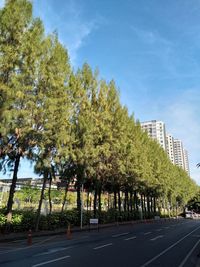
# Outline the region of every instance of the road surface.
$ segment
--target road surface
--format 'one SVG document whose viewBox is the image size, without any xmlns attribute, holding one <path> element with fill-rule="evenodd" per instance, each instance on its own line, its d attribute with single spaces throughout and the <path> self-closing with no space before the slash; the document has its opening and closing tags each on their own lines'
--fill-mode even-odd
<svg viewBox="0 0 200 267">
<path fill-rule="evenodd" d="M 0 266 L 7 267 L 28 267 L 47 266 L 94 267 L 143 267 L 147 266 L 154 267 L 200 267 L 200 220 L 175 219 L 167 222 L 159 221 L 154 223 L 117 226 L 109 228 L 91 231 L 72 234 L 72 239 L 68 240 L 65 235 L 52 236 L 46 237 L 34 238 L 32 246 L 28 246 L 26 241 L 18 241 L 3 243 L 0 244 Z"/>
</svg>

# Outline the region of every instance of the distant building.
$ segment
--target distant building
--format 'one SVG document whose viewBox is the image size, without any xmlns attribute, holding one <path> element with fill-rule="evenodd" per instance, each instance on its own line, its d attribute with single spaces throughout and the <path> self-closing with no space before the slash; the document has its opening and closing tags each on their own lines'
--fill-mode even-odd
<svg viewBox="0 0 200 267">
<path fill-rule="evenodd" d="M 167 134 L 166 137 L 166 147 L 167 153 L 172 163 L 175 164 L 174 151 L 174 139 L 172 135 L 171 134 Z"/>
<path fill-rule="evenodd" d="M 38 185 L 41 184 L 41 179 L 24 178 L 18 178 L 16 183 L 16 187 L 15 190 L 22 190 L 20 189 L 24 186 L 33 186 L 33 181 L 36 180 Z M 12 183 L 12 179 L 8 178 L 9 179 L 0 179 L 0 186 L 4 187 L 5 189 L 5 187 L 9 189 Z"/>
<path fill-rule="evenodd" d="M 20 190 L 25 186 L 29 186 L 34 187 L 40 189 L 42 189 L 43 183 L 43 178 L 18 178 L 17 181 L 15 190 Z M 59 177 L 57 176 L 52 180 L 51 187 L 52 189 L 56 189 L 65 188 L 67 184 L 66 182 L 61 181 Z M 9 189 L 12 183 L 12 179 L 0 179 L 0 190 L 1 192 L 1 188 L 5 187 Z M 74 189 L 74 185 L 75 184 L 71 183 L 70 184 L 68 187 L 69 190 L 73 191 Z M 45 187 L 48 188 L 49 186 L 49 180 L 47 180 L 46 185 Z"/>
<path fill-rule="evenodd" d="M 183 146 L 182 141 L 178 139 L 174 139 L 174 151 L 175 165 L 179 166 L 180 167 L 185 170 L 184 156 L 183 151 Z"/>
<path fill-rule="evenodd" d="M 155 120 L 151 120 L 151 121 L 142 122 L 141 125 L 142 130 L 147 132 L 148 136 L 157 141 L 166 152 L 168 154 L 169 158 L 173 164 L 179 166 L 189 174 L 189 168 L 188 153 L 184 148 L 181 140 L 177 139 L 176 139 L 170 134 L 166 134 L 165 126 L 164 122 Z"/>
<path fill-rule="evenodd" d="M 153 121 L 142 122 L 141 125 L 142 129 L 148 133 L 148 136 L 157 141 L 166 152 L 166 136 L 165 125 L 162 121 L 152 120 Z"/>
<path fill-rule="evenodd" d="M 187 150 L 183 149 L 184 162 L 184 166 L 185 170 L 188 174 L 190 174 L 189 165 L 188 154 Z"/>
</svg>

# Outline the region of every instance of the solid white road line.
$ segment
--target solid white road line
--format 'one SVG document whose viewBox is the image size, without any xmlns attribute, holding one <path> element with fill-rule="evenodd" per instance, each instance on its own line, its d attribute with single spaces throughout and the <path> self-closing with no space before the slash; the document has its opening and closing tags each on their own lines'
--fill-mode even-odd
<svg viewBox="0 0 200 267">
<path fill-rule="evenodd" d="M 171 249 L 181 242 L 183 240 L 193 233 L 193 232 L 197 231 L 200 227 L 200 226 L 198 227 L 183 237 L 176 242 L 172 245 L 167 248 L 157 255 L 150 260 L 143 264 L 141 267 L 143 267 L 147 266 L 154 261 L 164 254 Z"/>
<path fill-rule="evenodd" d="M 186 262 L 192 253 L 200 242 L 200 241 L 199 239 L 196 243 L 186 256 L 179 266 L 179 267 L 183 267 Z"/>
<path fill-rule="evenodd" d="M 45 265 L 53 262 L 54 262 L 62 260 L 66 258 L 69 258 L 71 256 L 66 256 L 62 257 L 52 260 L 44 262 L 34 265 L 31 266 L 34 267 Z"/>
<path fill-rule="evenodd" d="M 46 255 L 58 252 L 65 250 L 67 250 L 73 248 L 72 246 L 70 247 L 59 247 L 51 249 L 47 250 L 49 251 L 43 252 L 42 252 L 33 256 L 34 257 L 43 256 L 41 255 Z"/>
<path fill-rule="evenodd" d="M 113 245 L 111 244 L 113 243 L 109 243 L 107 244 L 93 248 L 95 250 L 97 250 L 105 247 Z"/>
<path fill-rule="evenodd" d="M 144 233 L 144 235 L 147 235 L 153 233 L 151 232 L 148 232 Z"/>
<path fill-rule="evenodd" d="M 129 234 L 129 232 L 125 232 L 127 233 L 115 234 L 117 235 L 112 235 L 112 237 L 118 237 Z"/>
<path fill-rule="evenodd" d="M 23 250 L 29 249 L 34 246 L 35 248 L 34 244 L 33 246 L 28 246 L 20 248 L 15 249 L 11 249 L 8 251 L 3 251 L 5 252 L 0 251 L 0 255 L 5 254 L 6 254 L 18 251 Z"/>
<path fill-rule="evenodd" d="M 3 251 L 5 252 L 0 251 L 0 255 L 5 254 L 6 254 L 18 251 L 25 250 L 29 250 L 34 247 L 35 248 L 42 246 L 40 245 L 44 246 L 46 245 L 42 243 L 44 243 L 56 237 L 57 236 L 52 236 L 54 237 L 51 237 L 42 241 L 36 243 L 31 246 L 27 246 L 27 245 L 24 247 L 19 248 L 11 249 L 8 251 Z M 78 238 L 76 239 L 72 239 L 74 240 L 78 240 Z M 57 244 L 59 241 L 56 241 Z"/>
<path fill-rule="evenodd" d="M 36 243 L 35 245 L 42 244 L 46 242 L 56 238 L 57 237 L 59 236 L 52 236 L 52 237 L 42 240 Z"/>
<path fill-rule="evenodd" d="M 156 237 L 149 240 L 154 241 L 163 237 L 163 235 L 158 235 L 160 236 L 156 236 Z"/>
<path fill-rule="evenodd" d="M 129 241 L 128 240 L 136 239 L 136 236 L 132 236 L 134 237 L 130 237 L 123 240 Z"/>
</svg>

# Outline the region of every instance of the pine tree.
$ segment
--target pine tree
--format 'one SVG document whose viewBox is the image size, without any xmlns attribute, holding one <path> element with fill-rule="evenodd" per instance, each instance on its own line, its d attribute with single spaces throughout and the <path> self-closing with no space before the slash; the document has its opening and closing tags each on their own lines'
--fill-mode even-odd
<svg viewBox="0 0 200 267">
<path fill-rule="evenodd" d="M 55 176 L 56 167 L 64 156 L 67 157 L 67 152 L 70 146 L 70 127 L 71 109 L 72 109 L 70 97 L 68 90 L 68 82 L 70 74 L 70 67 L 68 55 L 66 50 L 59 42 L 56 34 L 53 34 L 45 39 L 42 45 L 42 57 L 40 58 L 39 67 L 36 90 L 36 108 L 34 114 L 34 124 L 37 130 L 37 148 L 33 154 L 33 158 L 36 163 L 35 168 L 36 172 L 43 175 L 43 185 L 37 213 L 36 230 L 38 230 L 39 220 L 43 197 L 46 184 L 48 178 L 51 185 L 52 176 Z M 51 206 L 51 200 L 50 202 L 50 208 Z"/>
<path fill-rule="evenodd" d="M 1 53 L 0 62 L 0 92 L 1 112 L 0 116 L 1 122 L 1 154 L 1 166 L 6 166 L 4 163 L 6 162 L 8 166 L 13 168 L 13 178 L 6 210 L 8 222 L 11 220 L 14 193 L 17 179 L 17 175 L 21 157 L 26 156 L 29 150 L 35 146 L 34 138 L 32 138 L 33 130 L 32 119 L 32 115 L 34 100 L 34 93 L 35 80 L 37 72 L 37 62 L 40 55 L 38 48 L 40 45 L 41 39 L 43 35 L 43 27 L 39 19 L 32 19 L 32 6 L 30 2 L 25 0 L 16 0 L 18 1 L 9 0 L 0 12 L 0 49 Z"/>
</svg>

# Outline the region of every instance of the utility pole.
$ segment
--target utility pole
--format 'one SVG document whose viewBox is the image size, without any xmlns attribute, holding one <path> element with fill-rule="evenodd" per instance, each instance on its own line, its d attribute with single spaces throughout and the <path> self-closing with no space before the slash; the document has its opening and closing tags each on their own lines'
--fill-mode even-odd
<svg viewBox="0 0 200 267">
<path fill-rule="evenodd" d="M 83 184 L 82 182 L 81 191 L 81 230 L 83 226 Z"/>
</svg>

